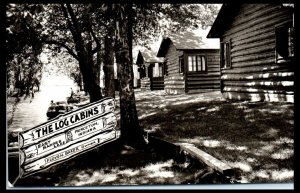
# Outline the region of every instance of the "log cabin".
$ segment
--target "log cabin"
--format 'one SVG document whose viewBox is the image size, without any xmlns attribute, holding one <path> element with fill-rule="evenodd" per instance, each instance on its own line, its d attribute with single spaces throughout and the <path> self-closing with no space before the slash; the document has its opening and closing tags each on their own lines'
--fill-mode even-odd
<svg viewBox="0 0 300 193">
<path fill-rule="evenodd" d="M 294 28 L 294 8 L 293 4 L 281 4 L 277 3 L 267 4 L 255 4 L 230 3 L 223 4 L 207 36 L 209 38 L 220 38 L 220 70 L 221 92 L 225 98 L 230 99 L 258 101 L 281 101 L 294 102 Z"/>
<path fill-rule="evenodd" d="M 164 59 L 160 57 L 156 57 L 155 53 L 154 52 L 147 49 L 140 49 L 138 53 L 136 61 L 136 65 L 138 68 L 139 75 L 141 83 L 141 89 L 150 90 L 164 90 Z"/>
<path fill-rule="evenodd" d="M 220 89 L 220 83 L 219 79 L 220 75 L 219 60 L 220 60 L 219 49 L 220 44 L 218 39 L 207 39 L 206 36 L 209 28 L 206 30 L 189 30 L 175 34 L 171 34 L 163 38 L 157 54 L 158 57 L 164 57 L 165 61 L 165 73 L 164 77 L 165 91 L 168 94 L 175 94 L 192 93 L 203 92 Z"/>
</svg>

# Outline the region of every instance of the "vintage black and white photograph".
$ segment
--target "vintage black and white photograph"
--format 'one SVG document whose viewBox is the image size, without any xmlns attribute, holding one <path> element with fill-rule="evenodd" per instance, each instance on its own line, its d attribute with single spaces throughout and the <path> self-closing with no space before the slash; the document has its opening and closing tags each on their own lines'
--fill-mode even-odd
<svg viewBox="0 0 300 193">
<path fill-rule="evenodd" d="M 294 189 L 294 73 L 295 69 L 294 48 L 294 3 L 239 3 L 235 2 L 217 3 L 140 3 L 134 2 L 42 3 L 6 3 L 6 10 L 6 147 L 6 189 L 28 189 L 87 188 L 104 189 L 161 188 L 200 189 L 206 187 L 213 189 L 220 186 L 239 187 L 256 184 L 277 189 L 283 188 Z"/>
</svg>

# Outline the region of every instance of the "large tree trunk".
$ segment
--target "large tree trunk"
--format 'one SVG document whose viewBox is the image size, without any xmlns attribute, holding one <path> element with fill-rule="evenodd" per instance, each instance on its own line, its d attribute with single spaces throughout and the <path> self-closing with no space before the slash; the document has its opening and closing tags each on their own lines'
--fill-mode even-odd
<svg viewBox="0 0 300 193">
<path fill-rule="evenodd" d="M 94 102 L 99 100 L 103 98 L 103 96 L 102 96 L 99 84 L 96 83 L 98 82 L 97 79 L 99 78 L 100 80 L 100 74 L 97 78 L 97 72 L 94 71 L 98 69 L 100 72 L 100 68 L 99 66 L 99 70 L 95 64 L 94 65 L 93 57 L 88 51 L 87 53 L 83 47 L 82 48 L 81 50 L 82 54 L 79 54 L 79 60 L 80 72 L 81 70 L 84 86 L 84 90 L 88 92 L 90 96 L 90 102 Z M 79 48 L 80 50 L 80 45 Z"/>
<path fill-rule="evenodd" d="M 90 102 L 94 102 L 99 100 L 103 98 L 101 93 L 100 86 L 96 83 L 95 78 L 96 80 L 95 75 L 93 72 L 93 64 L 91 63 L 93 60 L 93 56 L 94 55 L 90 54 L 89 47 L 83 40 L 82 33 L 83 33 L 81 28 L 78 23 L 77 19 L 70 4 L 65 4 L 67 5 L 61 4 L 61 7 L 73 37 L 75 45 L 75 48 L 77 52 L 78 59 L 80 70 L 81 71 L 84 85 L 84 89 L 89 93 L 90 97 Z"/>
<path fill-rule="evenodd" d="M 80 70 L 82 72 L 82 76 L 84 85 L 84 90 L 85 90 L 89 93 L 90 97 L 90 102 L 94 102 L 99 100 L 103 98 L 101 92 L 99 85 L 97 84 L 95 80 L 93 71 L 91 65 L 86 62 L 86 58 L 82 58 L 84 59 L 79 60 Z"/>
<path fill-rule="evenodd" d="M 99 58 L 97 53 L 97 55 L 96 62 L 93 58 L 93 55 L 91 54 L 92 50 L 92 42 L 89 42 L 88 45 L 88 65 L 89 63 L 92 67 L 92 69 L 94 76 L 93 75 L 95 83 L 98 85 L 99 89 L 100 87 L 100 71 L 101 61 L 100 56 Z M 99 53 L 99 52 L 100 51 L 96 52 Z"/>
<path fill-rule="evenodd" d="M 107 96 L 115 98 L 115 93 L 114 74 L 114 61 L 113 50 L 112 39 L 107 36 L 105 38 L 105 49 L 104 60 L 104 64 L 103 68 L 105 77 L 105 96 Z M 109 35 L 111 35 L 110 33 Z"/>
<path fill-rule="evenodd" d="M 124 144 L 132 146 L 137 148 L 144 147 L 145 143 L 145 140 L 143 136 L 143 129 L 140 127 L 136 108 L 134 91 L 133 86 L 133 75 L 132 60 L 130 56 L 130 51 L 131 53 L 130 47 L 132 39 L 132 36 L 130 36 L 132 28 L 128 27 L 130 20 L 127 16 L 130 15 L 131 8 L 131 4 L 113 4 L 113 11 L 116 15 L 114 30 L 115 28 L 115 47 L 116 61 L 118 65 L 119 69 L 120 77 L 120 109 L 121 135 L 121 139 Z"/>
</svg>

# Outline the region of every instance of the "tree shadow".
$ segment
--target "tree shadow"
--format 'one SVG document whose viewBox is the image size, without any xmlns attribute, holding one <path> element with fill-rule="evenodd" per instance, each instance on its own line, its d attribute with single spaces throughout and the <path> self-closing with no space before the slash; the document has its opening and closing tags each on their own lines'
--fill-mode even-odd
<svg viewBox="0 0 300 193">
<path fill-rule="evenodd" d="M 159 125 L 159 129 L 156 129 L 155 135 L 168 140 L 176 142 L 188 142 L 193 143 L 200 148 L 221 160 L 228 163 L 234 167 L 240 164 L 240 168 L 235 168 L 244 172 L 242 181 L 247 182 L 279 182 L 293 180 L 294 128 L 294 115 L 293 104 L 287 103 L 247 102 L 221 101 L 209 101 L 205 102 L 168 106 L 166 107 L 167 111 L 160 112 L 140 120 L 142 125 L 150 130 L 152 125 Z"/>
<path fill-rule="evenodd" d="M 78 156 L 61 164 L 54 166 L 46 171 L 35 174 L 19 181 L 17 186 L 33 186 L 37 187 L 42 186 L 96 186 L 119 185 L 159 185 L 189 184 L 206 183 L 220 183 L 225 180 L 219 175 L 206 166 L 192 159 L 186 158 L 183 154 L 169 153 L 165 154 L 150 146 L 145 150 L 136 150 L 130 147 L 125 146 L 121 146 L 119 142 L 113 142 L 113 144 L 107 145 Z"/>
</svg>

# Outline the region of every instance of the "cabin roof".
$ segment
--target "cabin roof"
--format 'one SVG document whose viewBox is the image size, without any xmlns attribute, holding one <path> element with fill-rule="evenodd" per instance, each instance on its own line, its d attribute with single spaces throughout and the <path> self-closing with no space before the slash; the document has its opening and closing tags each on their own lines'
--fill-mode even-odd
<svg viewBox="0 0 300 193">
<path fill-rule="evenodd" d="M 189 50 L 210 49 L 219 49 L 219 40 L 217 39 L 207 39 L 206 36 L 209 30 L 209 28 L 205 30 L 199 30 L 201 29 L 195 30 L 188 30 L 188 31 L 171 34 L 163 39 L 159 48 L 159 50 L 157 54 L 158 57 L 164 57 L 171 42 L 173 43 L 177 50 Z"/>
<path fill-rule="evenodd" d="M 142 49 L 140 49 L 138 54 L 136 64 L 143 62 L 152 63 L 162 63 L 164 60 L 165 59 L 161 57 L 157 57 L 155 53 L 152 51 L 148 49 L 144 48 Z"/>
<path fill-rule="evenodd" d="M 241 3 L 237 3 L 227 3 L 223 4 L 212 26 L 207 36 L 207 38 L 219 38 L 223 32 L 223 31 L 229 23 L 233 18 L 235 14 L 238 10 L 241 5 Z"/>
<path fill-rule="evenodd" d="M 220 38 L 224 31 L 230 24 L 235 16 L 239 10 L 242 3 L 238 2 L 233 2 L 235 3 L 227 3 L 223 4 L 212 26 L 206 37 L 209 38 Z M 294 8 L 294 4 L 279 4 L 277 5 L 282 5 L 282 7 L 289 7 Z"/>
</svg>

